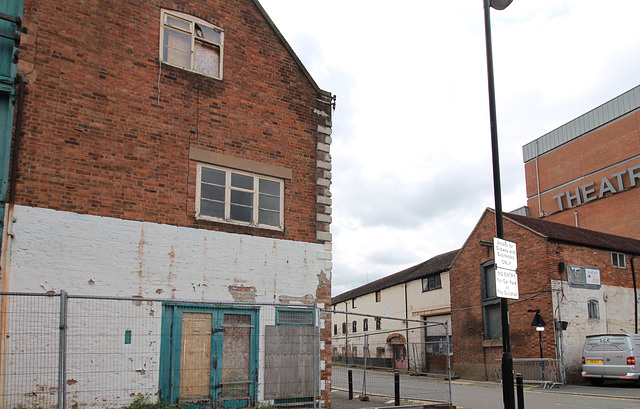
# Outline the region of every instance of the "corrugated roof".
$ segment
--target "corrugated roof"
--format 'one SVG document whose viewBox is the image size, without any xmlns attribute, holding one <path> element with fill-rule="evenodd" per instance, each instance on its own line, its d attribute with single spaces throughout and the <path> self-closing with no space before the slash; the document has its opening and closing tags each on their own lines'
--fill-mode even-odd
<svg viewBox="0 0 640 409">
<path fill-rule="evenodd" d="M 525 163 L 533 159 L 589 132 L 597 128 L 640 108 L 640 85 L 615 98 L 567 123 L 531 142 L 523 146 L 523 158 Z"/>
<path fill-rule="evenodd" d="M 551 240 L 557 241 L 589 247 L 630 254 L 640 255 L 640 240 L 600 232 L 548 221 L 543 219 L 503 213 L 503 218 L 511 220 Z"/>
<path fill-rule="evenodd" d="M 401 271 L 382 278 L 354 289 L 347 291 L 332 298 L 332 304 L 335 304 L 390 287 L 424 277 L 431 274 L 447 271 L 450 267 L 459 250 L 455 250 L 434 257 L 426 261 Z"/>
</svg>

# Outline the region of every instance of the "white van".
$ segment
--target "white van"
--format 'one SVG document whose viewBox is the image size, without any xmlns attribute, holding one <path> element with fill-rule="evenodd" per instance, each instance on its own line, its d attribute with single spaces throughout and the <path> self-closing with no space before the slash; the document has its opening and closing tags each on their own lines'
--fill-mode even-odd
<svg viewBox="0 0 640 409">
<path fill-rule="evenodd" d="M 628 380 L 634 380 L 636 381 L 640 379 L 640 367 L 636 365 L 636 362 L 640 365 L 640 335 L 636 334 L 603 334 L 601 335 L 593 335 L 587 336 L 583 350 L 582 363 L 582 377 L 594 385 L 602 385 L 605 379 Z"/>
</svg>

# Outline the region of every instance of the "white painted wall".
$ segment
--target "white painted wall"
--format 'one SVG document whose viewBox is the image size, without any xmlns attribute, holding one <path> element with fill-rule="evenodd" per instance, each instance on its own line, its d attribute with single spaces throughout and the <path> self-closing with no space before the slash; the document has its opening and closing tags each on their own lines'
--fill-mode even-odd
<svg viewBox="0 0 640 409">
<path fill-rule="evenodd" d="M 69 294 L 82 295 L 159 298 L 221 302 L 234 302 L 234 288 L 249 287 L 250 301 L 269 303 L 313 303 L 320 280 L 331 278 L 331 253 L 329 245 L 273 239 L 198 229 L 132 221 L 20 206 L 16 206 L 12 223 L 6 287 L 9 291 L 42 293 L 66 290 Z M 127 365 L 112 369 L 112 362 L 90 362 L 91 369 L 111 368 L 119 381 L 126 378 L 133 390 L 157 390 L 158 380 L 160 319 L 149 320 L 144 318 L 161 316 L 161 303 L 140 302 L 138 306 L 116 320 L 82 323 L 81 327 L 94 326 L 96 334 L 112 335 L 116 351 L 129 357 Z M 118 404 L 129 400 L 130 396 L 113 396 L 109 402 L 95 400 L 97 395 L 83 393 L 87 385 L 111 381 L 100 375 L 87 374 L 68 387 L 77 391 L 74 398 L 80 406 Z M 45 391 L 58 386 L 50 380 L 34 379 L 20 386 L 27 394 L 37 387 Z M 86 342 L 77 342 L 72 353 L 81 357 L 102 346 Z M 81 374 L 89 372 L 81 359 L 69 360 L 69 367 Z M 7 344 L 7 350 L 20 349 L 27 339 L 17 336 Z M 8 325 L 29 326 L 25 306 L 19 322 L 9 320 Z M 133 329 L 132 344 L 124 345 L 124 331 Z M 70 313 L 70 319 L 91 309 L 89 301 L 84 308 Z M 152 345 L 140 341 L 140 336 L 151 337 L 155 334 L 156 338 Z M 34 365 L 38 364 L 12 361 L 7 366 Z M 44 359 L 36 354 L 31 359 Z M 274 323 L 261 321 L 262 325 Z M 78 325 L 77 320 L 69 326 Z"/>
<path fill-rule="evenodd" d="M 569 286 L 567 281 L 552 280 L 554 320 L 560 319 L 569 323 L 566 331 L 562 331 L 562 343 L 564 347 L 564 360 L 568 376 L 574 378 L 579 375 L 581 368 L 582 349 L 587 335 L 614 333 L 631 333 L 635 332 L 634 321 L 634 293 L 632 288 L 602 285 L 600 289 L 586 289 Z M 587 301 L 590 298 L 598 299 L 600 320 L 588 320 Z"/>
</svg>

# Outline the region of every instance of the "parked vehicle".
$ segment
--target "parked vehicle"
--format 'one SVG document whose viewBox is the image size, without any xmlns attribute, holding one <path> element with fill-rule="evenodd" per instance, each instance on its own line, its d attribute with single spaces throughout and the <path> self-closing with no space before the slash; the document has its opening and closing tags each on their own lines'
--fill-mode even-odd
<svg viewBox="0 0 640 409">
<path fill-rule="evenodd" d="M 583 350 L 582 363 L 582 377 L 594 385 L 602 385 L 605 379 L 620 380 L 629 380 L 638 381 L 640 378 L 640 367 L 636 363 L 640 364 L 640 335 L 636 334 L 603 334 L 587 336 Z"/>
</svg>

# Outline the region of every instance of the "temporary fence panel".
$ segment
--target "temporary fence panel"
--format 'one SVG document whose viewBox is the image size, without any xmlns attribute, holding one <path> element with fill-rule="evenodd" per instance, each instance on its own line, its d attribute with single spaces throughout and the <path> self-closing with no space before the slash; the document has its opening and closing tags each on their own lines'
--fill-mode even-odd
<svg viewBox="0 0 640 409">
<path fill-rule="evenodd" d="M 394 396 L 394 372 L 401 372 L 400 387 L 401 399 L 451 403 L 450 366 L 451 351 L 449 342 L 450 338 L 448 327 L 444 322 L 431 323 L 414 320 L 407 321 L 391 319 L 387 317 L 351 313 L 347 314 L 336 311 L 333 318 L 332 357 L 332 388 L 347 390 L 347 371 L 352 369 L 354 390 L 361 394 L 372 395 Z"/>
<path fill-rule="evenodd" d="M 262 402 L 281 403 L 304 403 L 310 407 L 319 405 L 315 397 L 320 396 L 320 347 L 317 308 L 298 305 L 221 303 L 130 298 L 67 296 L 64 292 L 57 295 L 2 293 L 2 343 L 0 347 L 0 392 L 2 408 L 29 407 L 53 408 L 80 407 L 123 407 L 140 398 L 154 403 L 158 398 L 170 403 L 194 403 L 207 406 L 241 407 L 256 406 Z"/>
<path fill-rule="evenodd" d="M 523 382 L 531 384 L 540 384 L 544 388 L 564 384 L 564 380 L 562 378 L 558 360 L 547 358 L 518 358 L 513 360 L 514 375 L 520 373 L 523 377 Z M 497 359 L 495 365 L 496 379 L 502 379 L 502 370 L 501 359 Z"/>
</svg>

